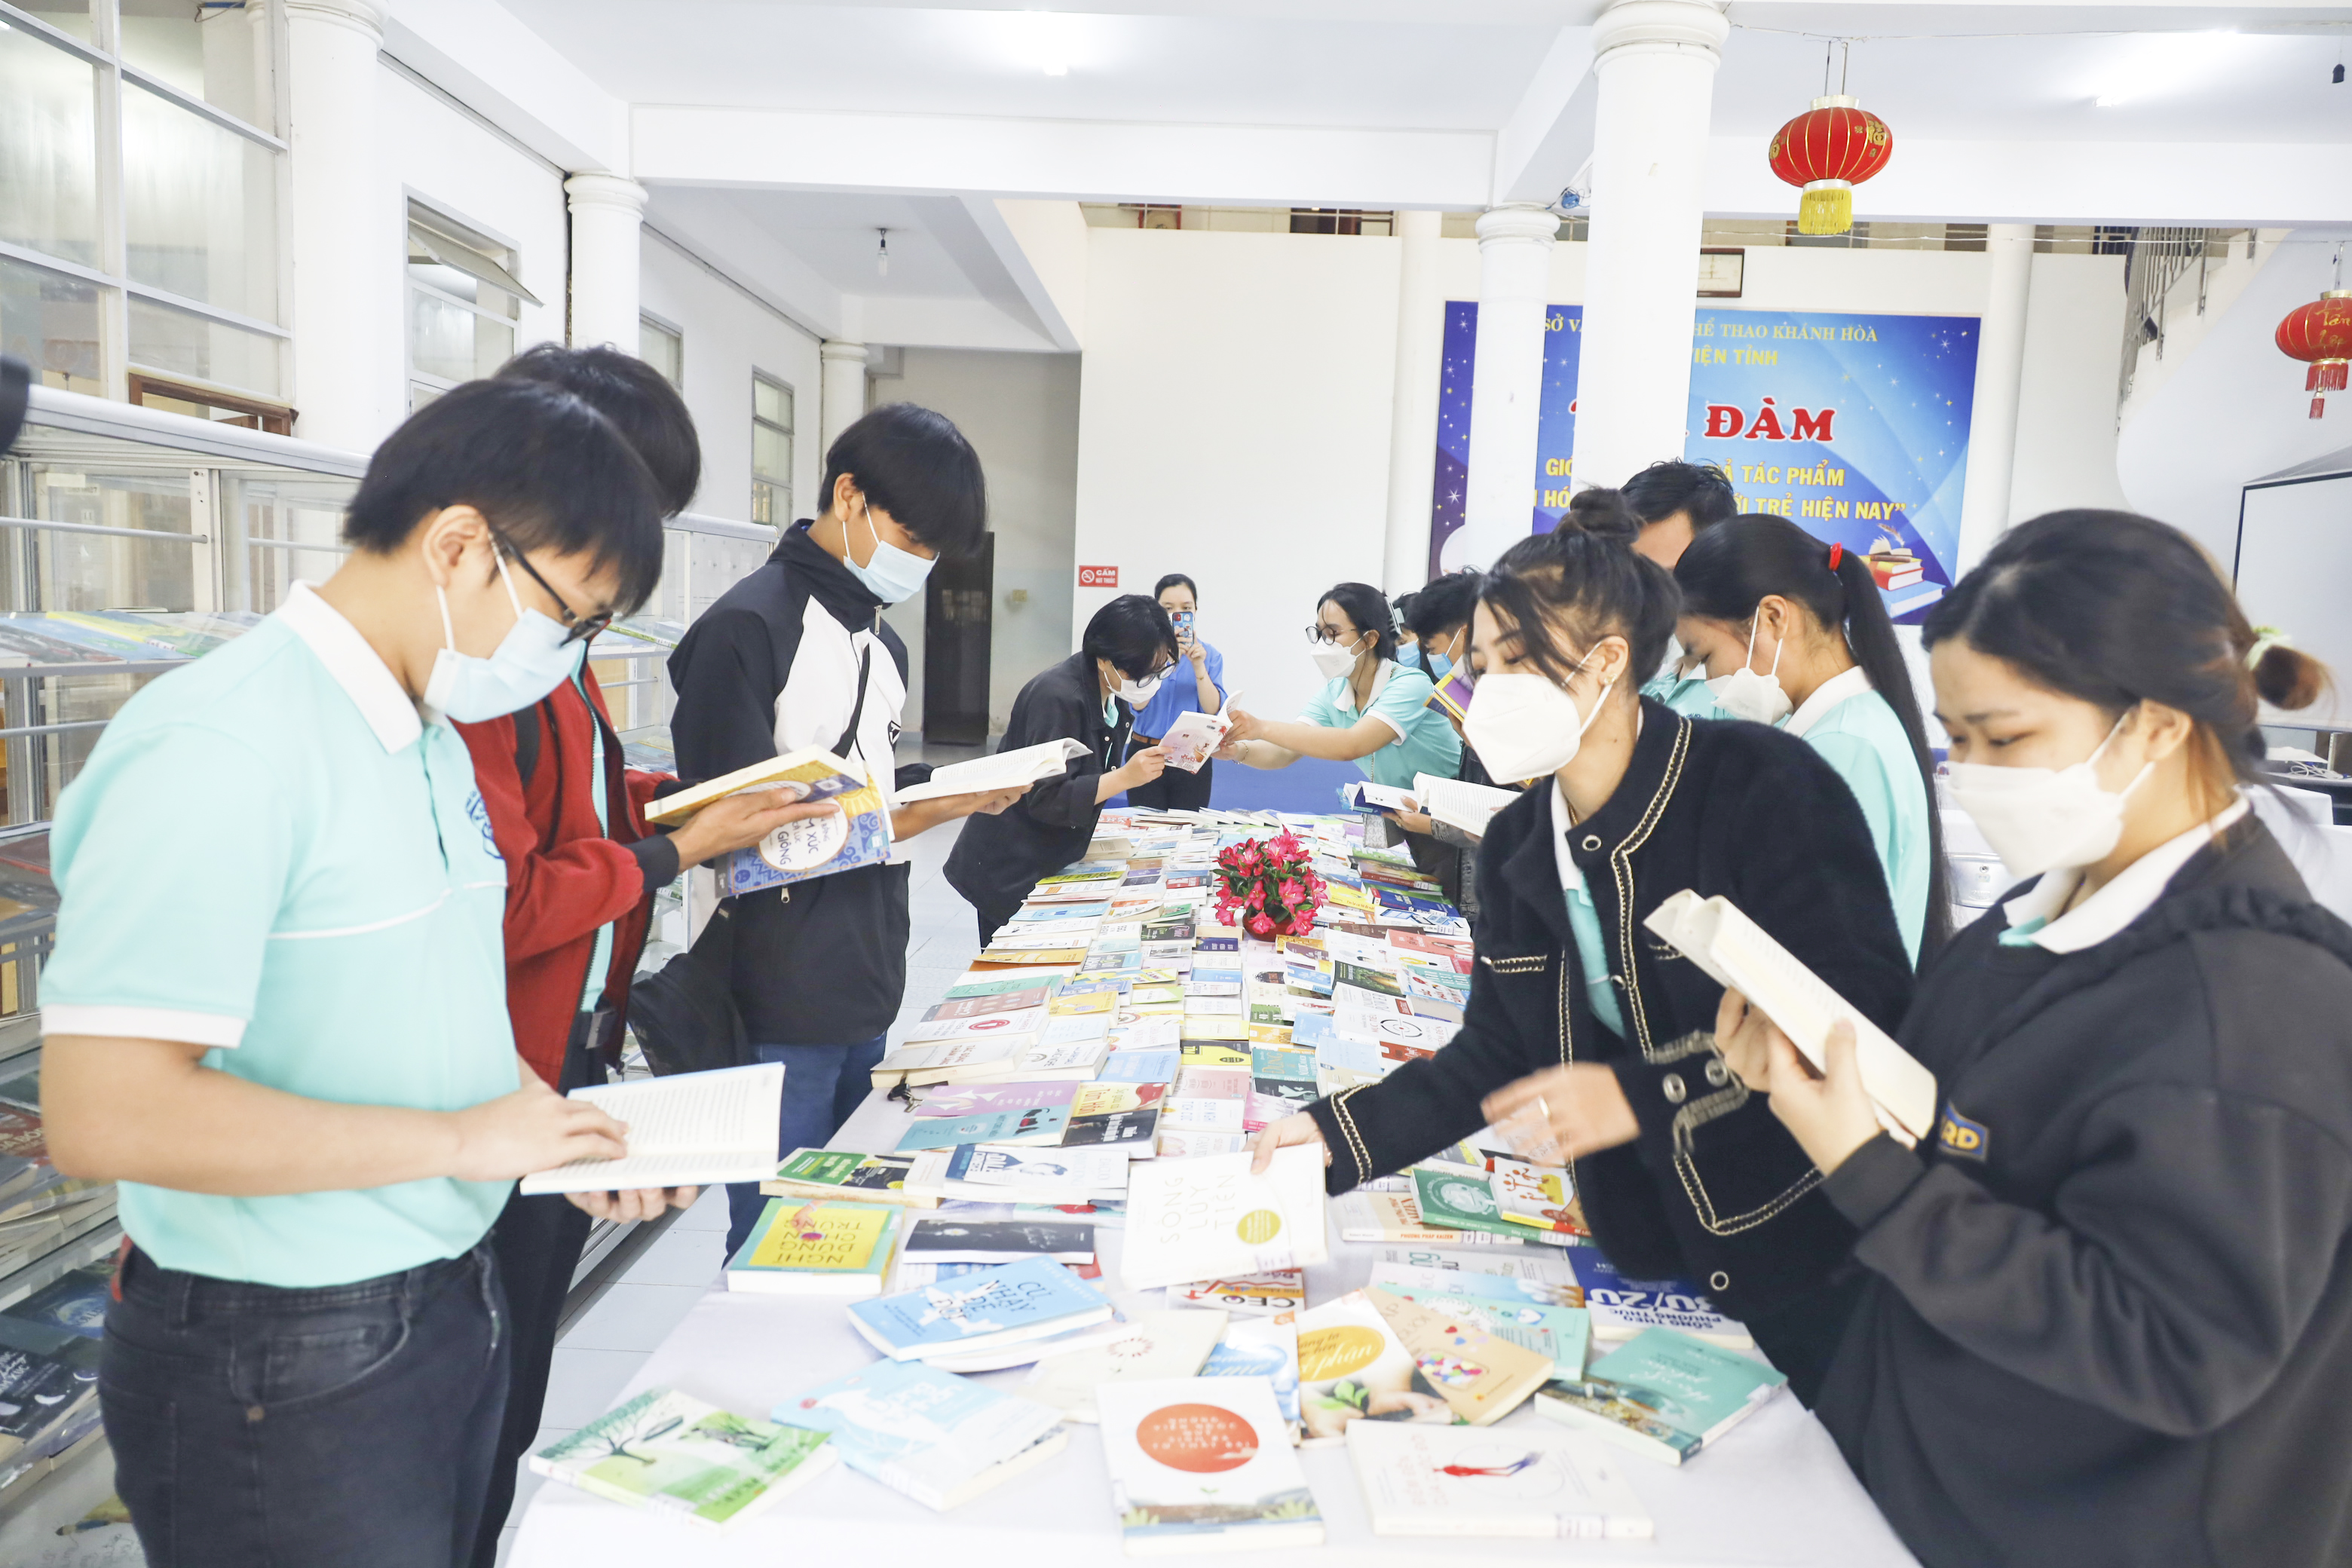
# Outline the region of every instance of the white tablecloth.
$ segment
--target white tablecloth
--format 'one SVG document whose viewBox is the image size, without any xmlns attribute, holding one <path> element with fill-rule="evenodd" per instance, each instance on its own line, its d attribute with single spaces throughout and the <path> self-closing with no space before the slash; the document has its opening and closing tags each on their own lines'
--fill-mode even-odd
<svg viewBox="0 0 2352 1568">
<path fill-rule="evenodd" d="M 714 1538 L 551 1482 L 538 1489 L 522 1520 L 509 1568 L 637 1568 L 680 1561 L 709 1565 L 887 1564 L 891 1568 L 1068 1568 L 1125 1562 L 1097 1428 L 1079 1424 L 1065 1454 L 950 1512 L 938 1513 L 844 1466 L 828 1472 L 724 1538 Z M 1477 1541 L 1381 1538 L 1372 1535 L 1344 1447 L 1302 1449 L 1301 1459 L 1327 1525 L 1325 1547 L 1247 1553 L 1270 1568 L 1484 1568 L 1495 1563 L 1577 1561 L 1836 1568 L 1915 1564 L 1846 1468 L 1824 1429 L 1791 1397 L 1780 1395 L 1711 1450 L 1679 1468 L 1626 1453 L 1624 1469 L 1657 1524 L 1654 1542 Z M 874 1361 L 874 1352 L 850 1327 L 841 1301 L 728 1294 L 707 1294 L 656 1351 L 620 1398 L 665 1384 L 742 1414 L 762 1415 L 798 1392 Z M 875 1151 L 893 1144 L 907 1116 L 876 1094 L 843 1129 L 834 1146 Z M 1309 1301 L 1325 1301 L 1367 1282 L 1371 1248 L 1338 1244 L 1331 1262 L 1309 1271 Z M 1158 1308 L 1161 1292 L 1129 1294 L 1117 1284 L 1119 1230 L 1099 1229 L 1106 1288 L 1125 1310 Z M 1026 1367 L 982 1375 L 981 1381 L 1017 1393 Z M 1498 1426 L 1554 1425 L 1525 1406 Z"/>
</svg>

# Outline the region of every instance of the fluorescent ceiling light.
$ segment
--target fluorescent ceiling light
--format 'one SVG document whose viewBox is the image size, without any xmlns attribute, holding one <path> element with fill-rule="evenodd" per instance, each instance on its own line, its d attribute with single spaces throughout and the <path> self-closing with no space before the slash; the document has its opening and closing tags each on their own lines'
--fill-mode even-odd
<svg viewBox="0 0 2352 1568">
<path fill-rule="evenodd" d="M 1014 20 L 1016 47 L 1047 77 L 1066 77 L 1069 71 L 1077 19 L 1066 15 L 1039 10 L 1021 12 Z"/>
<path fill-rule="evenodd" d="M 2094 106 L 2105 109 L 2126 106 L 2172 93 L 2210 72 L 2217 62 L 2218 40 L 2235 36 L 2233 28 L 2193 32 L 2147 34 L 2130 42 L 2116 61 L 2104 71 L 2091 95 Z"/>
</svg>

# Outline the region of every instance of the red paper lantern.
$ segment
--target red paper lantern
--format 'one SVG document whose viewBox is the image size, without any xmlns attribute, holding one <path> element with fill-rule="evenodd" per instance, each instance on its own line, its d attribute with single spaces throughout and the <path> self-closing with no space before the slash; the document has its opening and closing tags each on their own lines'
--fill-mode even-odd
<svg viewBox="0 0 2352 1568">
<path fill-rule="evenodd" d="M 1804 235 L 1832 235 L 1850 232 L 1853 221 L 1853 186 L 1875 176 L 1891 158 L 1893 145 L 1891 129 L 1874 114 L 1860 110 L 1852 96 L 1832 95 L 1814 99 L 1809 110 L 1787 122 L 1773 137 L 1767 154 L 1773 173 L 1787 184 L 1802 187 L 1798 230 Z"/>
<path fill-rule="evenodd" d="M 2318 300 L 2299 307 L 2279 322 L 2274 338 L 2277 347 L 2289 357 L 2309 362 L 2305 390 L 2314 393 L 2308 416 L 2316 420 L 2324 416 L 2324 393 L 2347 389 L 2347 363 L 2352 363 L 2352 289 L 2326 290 Z"/>
</svg>

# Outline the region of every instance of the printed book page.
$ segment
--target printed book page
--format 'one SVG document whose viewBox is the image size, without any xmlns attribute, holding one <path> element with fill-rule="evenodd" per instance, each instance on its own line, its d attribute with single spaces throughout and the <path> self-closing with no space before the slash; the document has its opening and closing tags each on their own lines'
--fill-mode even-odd
<svg viewBox="0 0 2352 1568">
<path fill-rule="evenodd" d="M 775 1134 L 784 1069 L 781 1064 L 766 1064 L 578 1089 L 572 1094 L 628 1124 L 628 1154 L 617 1160 L 585 1160 L 525 1176 L 520 1189 L 526 1195 L 760 1180 L 773 1173 Z"/>
<path fill-rule="evenodd" d="M 929 782 L 894 792 L 898 804 L 1021 787 L 1066 773 L 1068 763 L 1087 754 L 1086 746 L 1073 740 L 1064 739 L 936 767 Z"/>
<path fill-rule="evenodd" d="M 1159 742 L 1168 758 L 1168 765 L 1188 773 L 1197 773 L 1224 740 L 1233 721 L 1223 714 L 1212 715 L 1188 710 L 1180 714 Z"/>
<path fill-rule="evenodd" d="M 719 798 L 756 790 L 797 786 L 799 800 L 833 798 L 862 789 L 867 782 L 853 763 L 820 748 L 808 748 L 751 765 L 706 783 L 659 798 L 645 810 L 647 822 L 664 826 L 682 821 Z"/>
<path fill-rule="evenodd" d="M 1661 904 L 1643 922 L 1727 988 L 1739 991 L 1776 1023 L 1817 1070 L 1824 1068 L 1828 1029 L 1842 1016 L 1853 1022 L 1864 1085 L 1890 1133 L 1907 1145 L 1927 1135 L 1934 1125 L 1937 1090 L 1934 1075 L 1735 906 L 1720 896 L 1702 900 L 1687 889 Z"/>
<path fill-rule="evenodd" d="M 1423 773 L 1416 776 L 1413 794 L 1426 814 L 1474 836 L 1483 837 L 1494 815 L 1519 798 L 1516 792 L 1438 777 Z"/>
</svg>

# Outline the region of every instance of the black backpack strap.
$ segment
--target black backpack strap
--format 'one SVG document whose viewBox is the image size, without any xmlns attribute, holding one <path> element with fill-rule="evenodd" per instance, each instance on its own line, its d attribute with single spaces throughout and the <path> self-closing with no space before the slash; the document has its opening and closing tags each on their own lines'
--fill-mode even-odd
<svg viewBox="0 0 2352 1568">
<path fill-rule="evenodd" d="M 520 784 L 527 790 L 533 779 L 541 747 L 542 731 L 538 703 L 516 712 L 513 716 L 516 741 L 515 758 Z"/>
<path fill-rule="evenodd" d="M 870 673 L 873 645 L 870 641 L 861 658 L 856 693 L 847 725 L 833 749 L 834 755 L 846 758 L 849 750 L 856 739 Z"/>
</svg>

